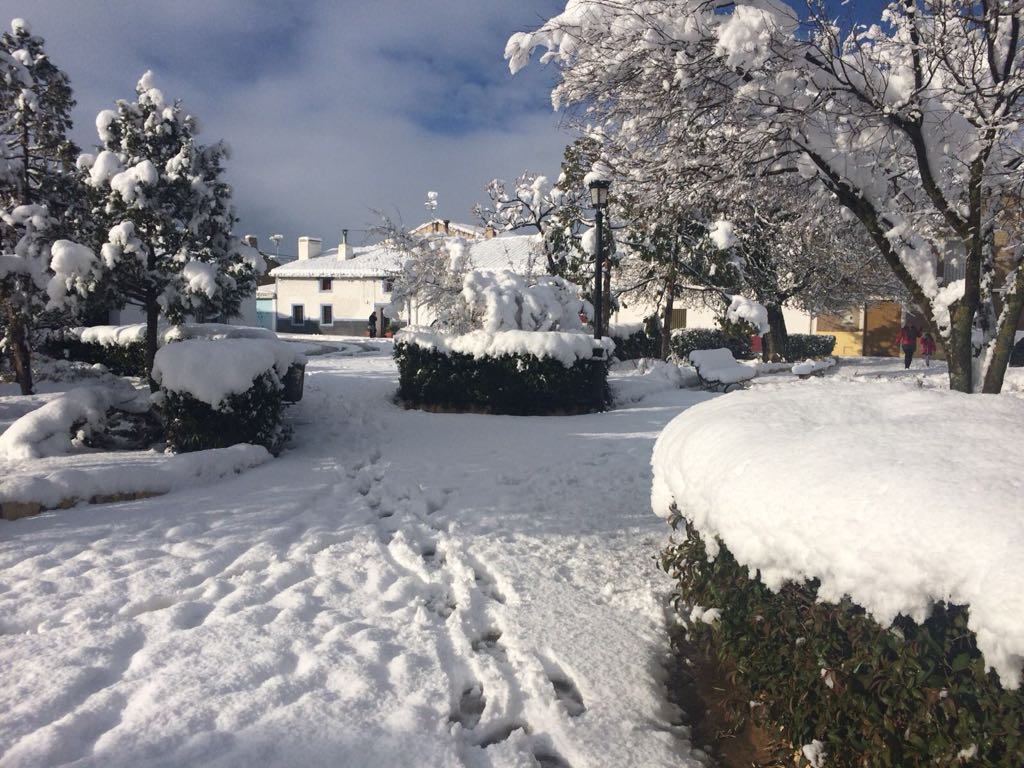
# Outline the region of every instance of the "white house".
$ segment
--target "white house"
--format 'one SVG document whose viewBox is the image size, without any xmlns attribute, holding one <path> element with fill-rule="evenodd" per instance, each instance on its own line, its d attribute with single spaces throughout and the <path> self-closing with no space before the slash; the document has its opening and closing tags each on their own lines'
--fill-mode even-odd
<svg viewBox="0 0 1024 768">
<path fill-rule="evenodd" d="M 347 242 L 347 232 L 343 231 L 342 243 L 324 252 L 319 237 L 299 237 L 297 260 L 276 268 L 270 273 L 276 280 L 276 330 L 280 332 L 365 335 L 369 316 L 390 304 L 393 279 L 401 269 L 403 257 L 400 252 L 383 244 L 355 248 Z M 484 229 L 439 220 L 426 223 L 414 230 L 416 234 L 443 237 L 462 237 L 468 241 L 470 261 L 474 269 L 528 271 L 543 260 L 539 235 L 512 235 L 496 236 Z M 429 324 L 431 318 L 425 309 L 411 306 L 402 319 L 413 324 Z"/>
</svg>

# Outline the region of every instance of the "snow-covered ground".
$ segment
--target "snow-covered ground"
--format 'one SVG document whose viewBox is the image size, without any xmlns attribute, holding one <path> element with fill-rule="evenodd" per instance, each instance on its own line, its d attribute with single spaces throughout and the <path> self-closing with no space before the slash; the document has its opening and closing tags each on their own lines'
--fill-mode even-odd
<svg viewBox="0 0 1024 768">
<path fill-rule="evenodd" d="M 289 410 L 295 439 L 281 457 L 238 475 L 152 499 L 60 510 L 0 526 L 0 766 L 162 766 L 694 766 L 701 762 L 666 695 L 662 665 L 668 650 L 663 600 L 669 585 L 653 562 L 669 531 L 650 510 L 650 458 L 656 436 L 680 411 L 718 395 L 673 387 L 694 377 L 664 368 L 618 365 L 611 381 L 620 407 L 610 413 L 568 417 L 445 415 L 403 410 L 392 404 L 396 375 L 389 341 L 323 340 L 338 351 L 309 358 L 304 400 Z M 772 388 L 823 388 L 863 381 L 884 389 L 944 386 L 944 366 L 905 372 L 896 360 L 844 361 L 824 378 L 802 381 L 788 371 L 758 377 L 743 398 Z M 19 398 L 0 390 L 0 418 L 9 418 L 52 397 Z M 1009 388 L 1024 390 L 1018 369 Z M 48 462 L 88 461 L 73 455 Z"/>
<path fill-rule="evenodd" d="M 667 651 L 663 596 L 669 585 L 653 561 L 668 532 L 648 506 L 651 447 L 661 428 L 682 409 L 712 395 L 669 388 L 674 380 L 658 372 L 627 398 L 641 401 L 607 414 L 540 418 L 434 414 L 402 410 L 390 402 L 397 384 L 388 341 L 376 341 L 377 352 L 323 355 L 309 359 L 304 400 L 289 410 L 295 433 L 292 448 L 276 460 L 219 482 L 152 499 L 60 510 L 0 526 L 0 713 L 0 766 L 330 765 L 335 766 L 675 766 L 695 764 L 675 710 L 667 704 L 662 666 Z"/>
</svg>

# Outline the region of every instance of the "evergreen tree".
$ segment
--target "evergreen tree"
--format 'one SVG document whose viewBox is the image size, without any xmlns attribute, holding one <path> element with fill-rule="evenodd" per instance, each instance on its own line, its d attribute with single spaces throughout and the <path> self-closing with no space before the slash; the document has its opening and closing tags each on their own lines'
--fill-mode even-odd
<svg viewBox="0 0 1024 768">
<path fill-rule="evenodd" d="M 15 18 L 9 31 L 0 36 L 0 225 L 0 348 L 8 352 L 23 395 L 33 392 L 31 360 L 31 329 L 45 306 L 48 267 L 53 241 L 71 234 L 74 205 L 73 161 L 78 149 L 67 139 L 74 102 L 67 76 L 51 62 L 44 49 L 44 39 L 31 34 L 27 22 Z"/>
<path fill-rule="evenodd" d="M 142 307 L 146 316 L 146 366 L 150 371 L 157 348 L 157 326 L 161 316 L 176 324 L 191 316 L 204 321 L 237 313 L 242 298 L 253 290 L 256 278 L 264 267 L 241 253 L 231 232 L 235 221 L 228 185 L 222 179 L 227 149 L 223 143 L 204 146 L 197 143 L 198 125 L 179 102 L 168 103 L 148 72 L 138 81 L 136 101 L 118 100 L 116 109 L 100 111 L 96 122 L 100 143 L 98 155 L 82 155 L 79 165 L 96 194 L 94 214 L 107 230 L 96 267 L 100 284 L 109 286 L 122 303 Z"/>
</svg>

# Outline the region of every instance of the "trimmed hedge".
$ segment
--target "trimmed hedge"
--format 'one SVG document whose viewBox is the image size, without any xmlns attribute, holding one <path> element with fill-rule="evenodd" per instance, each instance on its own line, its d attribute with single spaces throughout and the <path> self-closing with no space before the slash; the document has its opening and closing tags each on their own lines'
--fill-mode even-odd
<svg viewBox="0 0 1024 768">
<path fill-rule="evenodd" d="M 167 443 L 176 453 L 226 447 L 239 443 L 250 443 L 264 446 L 272 453 L 277 455 L 289 437 L 289 431 L 281 422 L 284 405 L 281 386 L 277 378 L 268 371 L 258 376 L 246 392 L 228 397 L 216 409 L 187 393 L 163 390 L 162 412 Z"/>
<path fill-rule="evenodd" d="M 1016 343 L 1012 349 L 1008 364 L 1012 367 L 1020 367 L 1024 366 L 1024 338 Z"/>
<path fill-rule="evenodd" d="M 44 352 L 52 357 L 91 364 L 102 364 L 116 375 L 144 377 L 146 373 L 145 366 L 145 343 L 141 341 L 120 345 L 105 345 L 95 342 L 85 342 L 71 336 L 51 336 L 44 344 Z"/>
<path fill-rule="evenodd" d="M 789 334 L 786 350 L 786 359 L 795 362 L 807 359 L 831 357 L 836 343 L 836 337 L 831 335 L 807 334 Z"/>
<path fill-rule="evenodd" d="M 413 407 L 434 406 L 454 410 L 480 410 L 496 414 L 533 415 L 563 412 L 572 413 L 602 410 L 611 405 L 611 394 L 607 384 L 608 363 L 579 360 L 567 368 L 559 360 L 528 355 L 506 355 L 476 359 L 470 355 L 458 353 L 447 354 L 413 344 L 399 342 L 395 346 L 394 355 L 399 371 L 398 400 Z M 601 394 L 599 403 L 594 393 L 599 390 Z"/>
<path fill-rule="evenodd" d="M 661 358 L 661 333 L 650 335 L 643 328 L 625 337 L 613 337 L 616 346 L 614 356 L 620 360 L 633 360 L 645 358 Z"/>
<path fill-rule="evenodd" d="M 725 348 L 730 350 L 736 359 L 752 359 L 754 355 L 749 337 L 737 337 L 727 336 L 721 329 L 703 328 L 690 328 L 673 332 L 671 339 L 671 349 L 680 359 L 686 359 L 692 351 Z"/>
<path fill-rule="evenodd" d="M 695 605 L 718 608 L 722 615 L 712 626 L 698 622 L 688 630 L 688 640 L 729 668 L 742 696 L 763 705 L 758 708 L 796 750 L 816 739 L 824 743 L 828 767 L 958 765 L 970 758 L 970 766 L 1024 766 L 1024 690 L 1003 690 L 994 672 L 987 672 L 973 633 L 967 627 L 968 607 L 940 604 L 922 625 L 902 616 L 888 629 L 881 626 L 848 600 L 838 604 L 817 602 L 817 582 L 787 585 L 778 593 L 771 592 L 723 547 L 712 561 L 697 531 L 677 514 L 672 525 L 685 524 L 686 539 L 663 550 L 660 565 L 677 582 L 673 601 L 682 615 Z"/>
</svg>

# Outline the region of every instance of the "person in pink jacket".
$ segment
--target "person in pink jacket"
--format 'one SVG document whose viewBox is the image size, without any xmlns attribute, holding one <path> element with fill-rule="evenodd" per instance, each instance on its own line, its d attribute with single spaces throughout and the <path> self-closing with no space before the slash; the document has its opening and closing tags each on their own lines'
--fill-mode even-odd
<svg viewBox="0 0 1024 768">
<path fill-rule="evenodd" d="M 921 352 L 926 364 L 926 367 L 930 366 L 930 359 L 935 354 L 936 348 L 936 344 L 930 332 L 925 332 L 921 340 Z"/>
<path fill-rule="evenodd" d="M 920 334 L 919 330 L 915 327 L 905 323 L 901 329 L 897 338 L 897 343 L 901 348 L 904 354 L 905 369 L 909 369 L 917 346 L 917 340 Z"/>
</svg>

